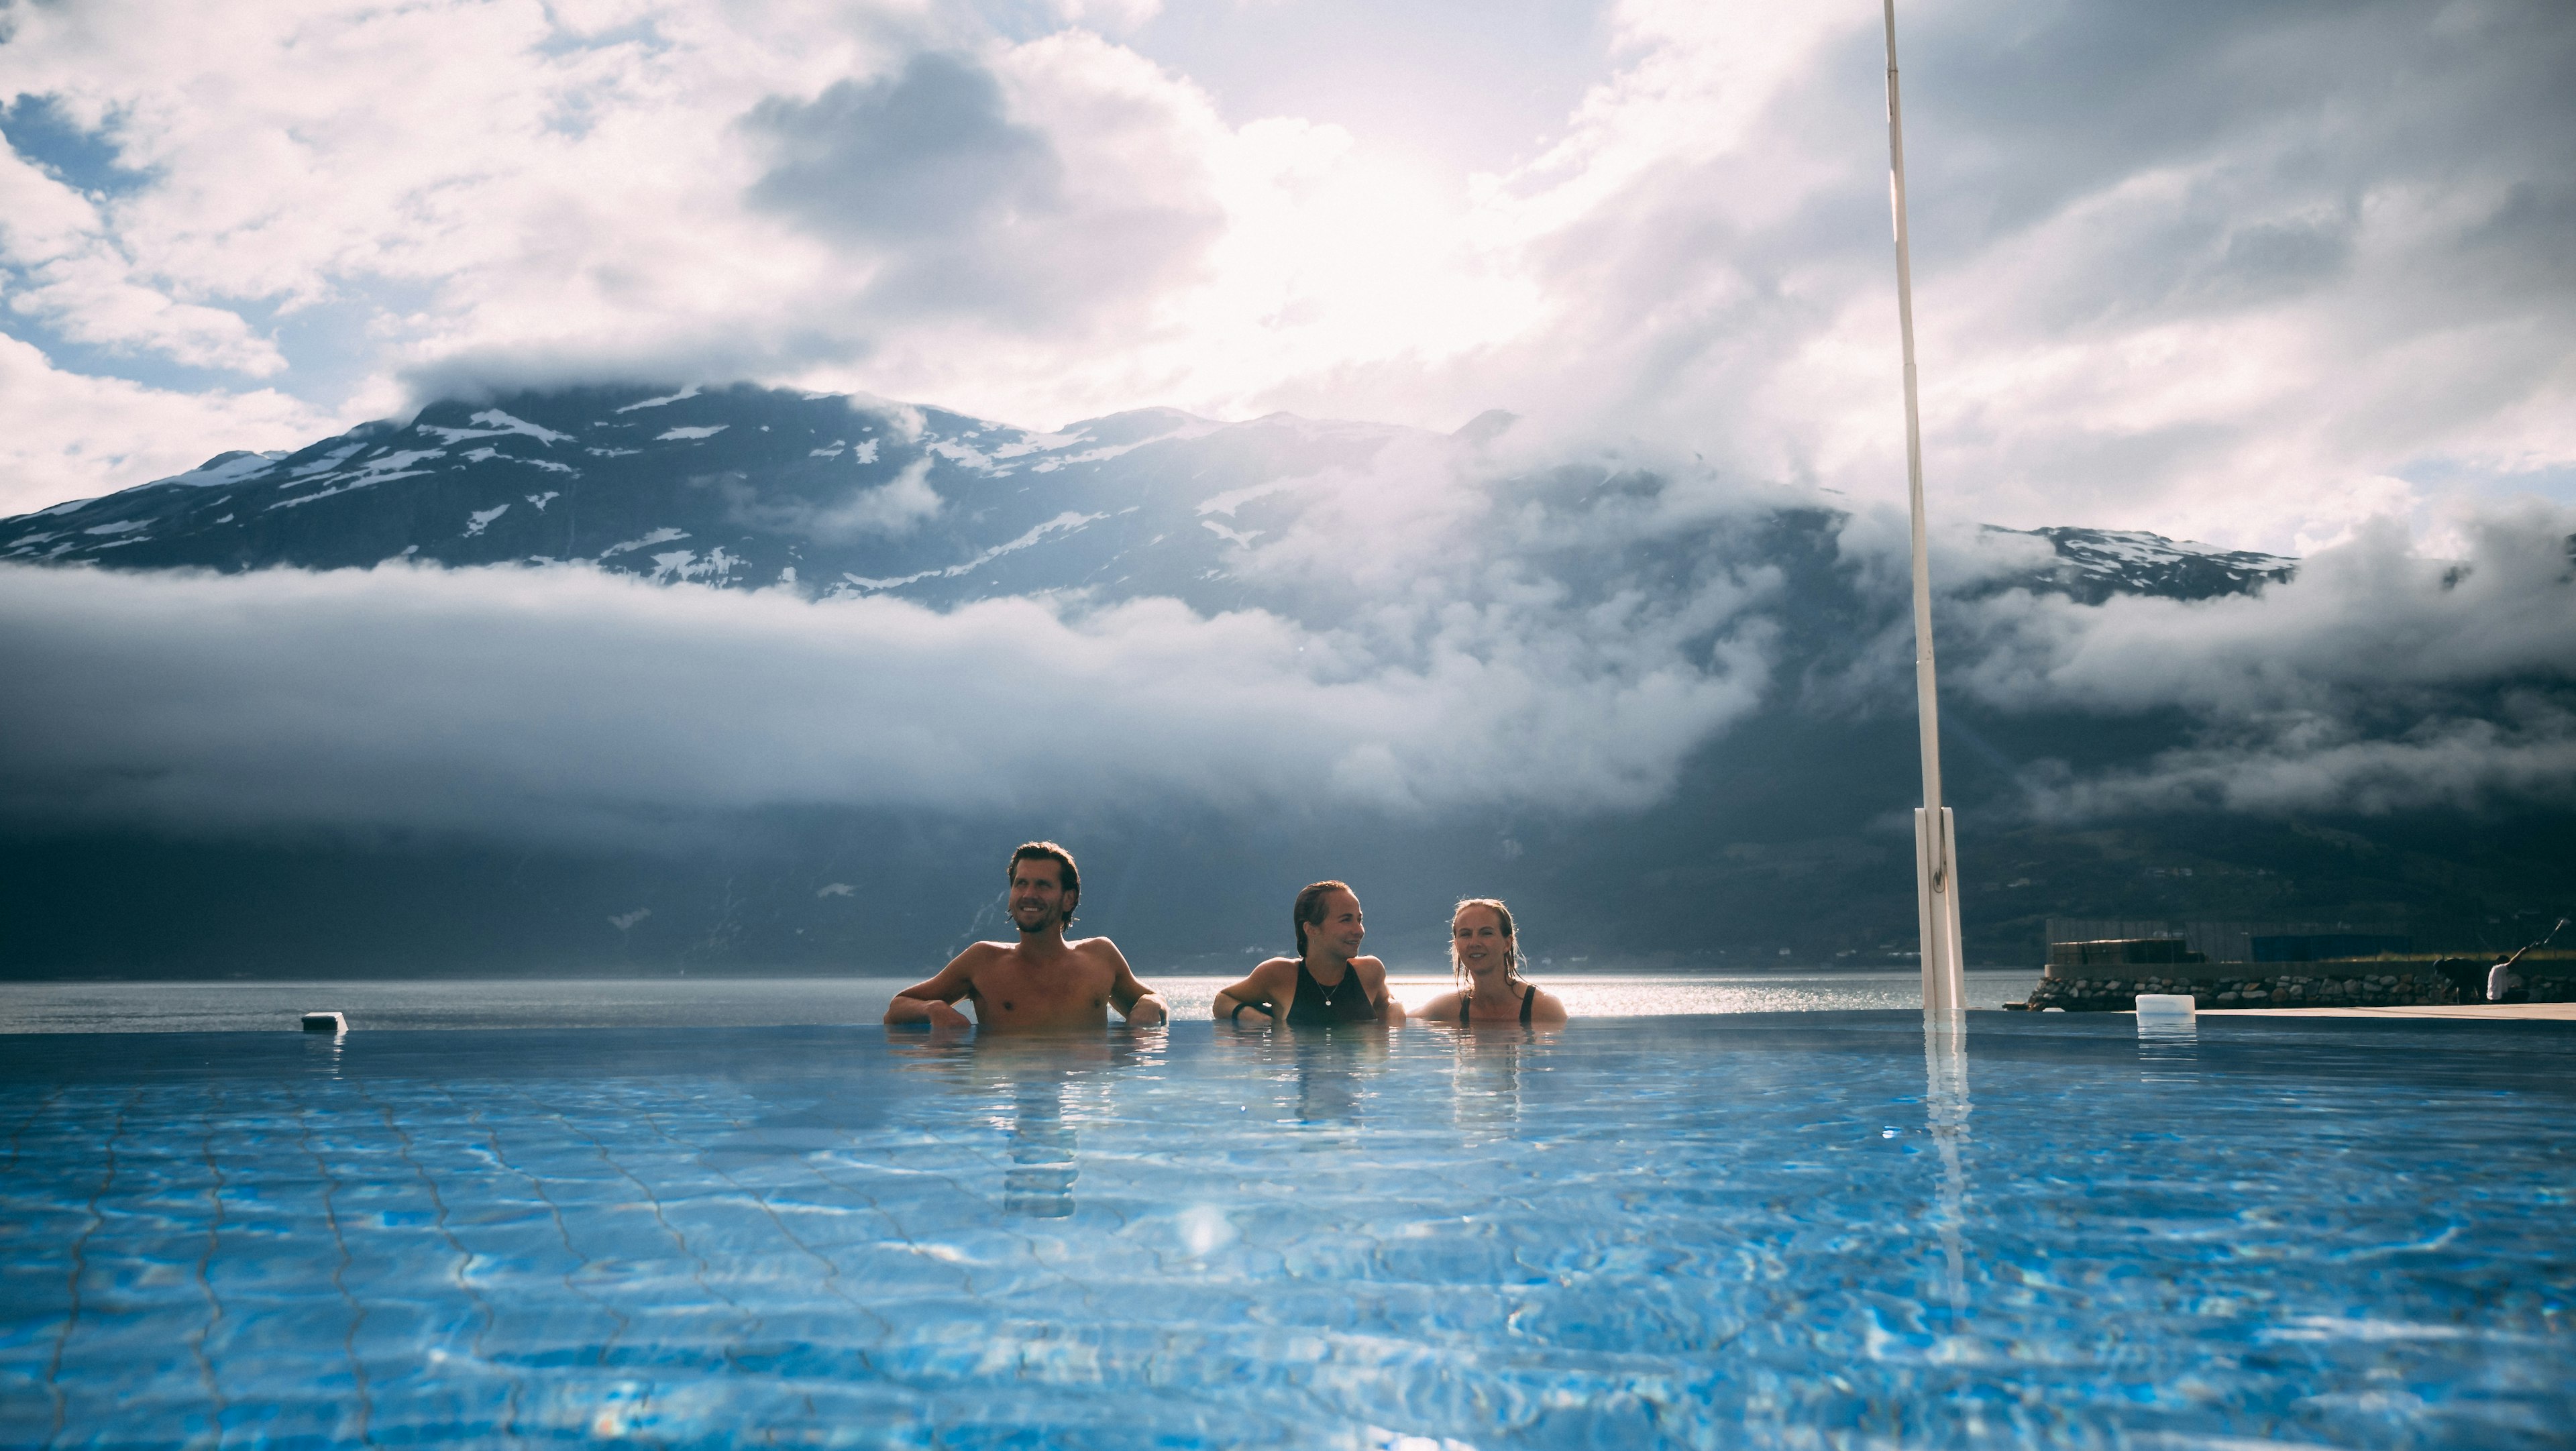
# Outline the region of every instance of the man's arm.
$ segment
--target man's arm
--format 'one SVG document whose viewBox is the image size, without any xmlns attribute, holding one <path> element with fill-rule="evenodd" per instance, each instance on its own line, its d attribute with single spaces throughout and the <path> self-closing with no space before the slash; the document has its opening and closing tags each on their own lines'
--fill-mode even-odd
<svg viewBox="0 0 2576 1451">
<path fill-rule="evenodd" d="M 975 969 L 991 949 L 987 943 L 970 945 L 932 978 L 902 990 L 891 1002 L 883 1020 L 889 1026 L 925 1023 L 933 1027 L 956 1028 L 971 1026 L 973 1022 L 952 1005 L 971 990 Z"/>
<path fill-rule="evenodd" d="M 1095 940 L 1112 964 L 1114 972 L 1111 1000 L 1128 1022 L 1141 1027 L 1168 1022 L 1168 1006 L 1160 995 L 1145 987 L 1134 975 L 1129 965 L 1114 944 L 1104 937 Z"/>
</svg>

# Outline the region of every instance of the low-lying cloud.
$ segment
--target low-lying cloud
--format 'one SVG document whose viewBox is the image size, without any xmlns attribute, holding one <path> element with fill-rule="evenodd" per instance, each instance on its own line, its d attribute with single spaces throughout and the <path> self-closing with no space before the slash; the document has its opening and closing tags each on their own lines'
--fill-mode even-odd
<svg viewBox="0 0 2576 1451">
<path fill-rule="evenodd" d="M 1180 796 L 1217 807 L 1405 813 L 1493 801 L 1572 809 L 1647 805 L 1663 793 L 1688 750 L 1756 706 L 1767 679 L 1759 632 L 1723 643 L 1714 658 L 1587 646 L 1582 619 L 1498 633 L 1456 620 L 1399 664 L 1381 659 L 1352 631 L 1316 631 L 1260 610 L 1204 617 L 1160 598 L 1075 614 L 1035 600 L 999 599 L 940 613 L 885 597 L 814 602 L 789 593 L 667 588 L 572 567 L 445 570 L 391 565 L 368 571 L 140 574 L 0 568 L 0 668 L 13 683 L 0 705 L 0 809 L 23 820 L 112 822 L 191 829 L 390 826 L 562 836 L 621 832 L 676 814 L 815 804 L 981 809 L 1141 804 Z"/>
<path fill-rule="evenodd" d="M 2095 606 L 2018 589 L 1957 606 L 1946 685 L 1981 705 L 2014 714 L 2048 711 L 2111 717 L 2174 709 L 2193 720 L 2194 741 L 2138 766 L 2082 780 L 2043 770 L 2034 779 L 2034 800 L 2045 814 L 2068 816 L 2178 809 L 2387 811 L 2576 803 L 2576 512 L 2531 504 L 2473 514 L 2459 524 L 2459 557 L 2434 558 L 2387 520 L 2305 560 L 2295 578 L 2255 594 L 2194 601 L 2120 596 Z"/>
<path fill-rule="evenodd" d="M 1535 466 L 1482 445 L 1390 430 L 1365 462 L 1214 495 L 1197 512 L 1228 543 L 1221 572 L 1255 604 L 1214 614 L 1165 597 L 1110 600 L 1077 590 L 932 609 L 886 596 L 833 599 L 655 584 L 580 567 L 149 573 L 0 566 L 0 815 L 24 823 L 104 823 L 186 830 L 386 827 L 587 839 L 770 806 L 893 807 L 955 812 L 1190 804 L 1226 812 L 1416 816 L 1492 806 L 1574 814 L 1652 807 L 1714 741 L 1720 770 L 1769 771 L 1776 762 L 1725 755 L 1728 731 L 1760 710 L 1796 714 L 1825 731 L 1909 701 L 1904 530 L 1885 510 L 1832 517 L 1809 495 L 1728 488 L 1702 473 Z M 2117 595 L 2098 603 L 2006 583 L 2047 571 L 2056 556 L 2033 536 L 1960 534 L 1940 552 L 1942 680 L 1959 719 L 2047 720 L 2067 745 L 2022 763 L 2023 810 L 2056 821 L 2175 811 L 2376 812 L 2576 803 L 2576 511 L 2528 504 L 2463 516 L 2437 553 L 2392 522 L 2368 528 L 2259 592 L 2193 601 Z M 909 473 L 820 516 L 768 520 L 782 531 L 902 531 L 942 501 Z M 2087 721 L 2172 720 L 2161 747 L 2116 759 L 2086 748 Z M 1795 515 L 1788 548 L 1838 547 L 1823 574 L 1762 557 L 1764 531 Z"/>
</svg>

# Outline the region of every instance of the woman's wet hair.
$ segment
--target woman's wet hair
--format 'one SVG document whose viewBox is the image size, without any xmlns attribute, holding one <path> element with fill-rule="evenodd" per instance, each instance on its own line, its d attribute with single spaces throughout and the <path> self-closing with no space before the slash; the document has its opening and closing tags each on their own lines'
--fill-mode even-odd
<svg viewBox="0 0 2576 1451">
<path fill-rule="evenodd" d="M 1015 850 L 1006 866 L 1006 886 L 1015 876 L 1020 861 L 1031 859 L 1050 860 L 1060 865 L 1059 878 L 1066 900 L 1063 910 L 1065 921 L 1069 923 L 1074 920 L 1073 911 L 1079 900 L 1079 873 L 1073 857 L 1068 850 L 1051 841 L 1039 840 L 1024 843 Z"/>
<path fill-rule="evenodd" d="M 1307 926 L 1320 925 L 1324 918 L 1323 899 L 1333 891 L 1352 892 L 1347 884 L 1338 880 L 1326 880 L 1310 884 L 1300 891 L 1295 901 L 1293 916 L 1298 958 L 1302 962 L 1307 952 Z"/>
<path fill-rule="evenodd" d="M 1523 981 L 1521 974 L 1521 956 L 1518 950 L 1513 917 L 1507 905 L 1498 898 L 1468 898 L 1459 900 L 1453 908 L 1451 948 L 1454 978 L 1462 990 L 1473 980 L 1458 952 L 1455 926 L 1457 915 L 1470 908 L 1489 908 L 1497 917 L 1506 950 L 1506 983 L 1518 983 Z"/>
</svg>

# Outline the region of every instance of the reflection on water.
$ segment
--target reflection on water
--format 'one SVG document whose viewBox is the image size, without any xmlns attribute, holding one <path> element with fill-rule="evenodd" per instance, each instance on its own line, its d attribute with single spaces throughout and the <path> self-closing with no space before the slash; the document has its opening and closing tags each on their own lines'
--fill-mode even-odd
<svg viewBox="0 0 2576 1451">
<path fill-rule="evenodd" d="M 1301 1030 L 1286 1036 L 1286 1046 L 1293 1055 L 1297 1092 L 1296 1120 L 1302 1123 L 1356 1126 L 1361 1122 L 1369 1078 L 1384 1065 L 1389 1052 L 1388 1029 L 1366 1024 Z"/>
<path fill-rule="evenodd" d="M 2198 1036 L 2196 1018 L 2189 1015 L 2161 1017 L 2140 1016 L 2137 1027 L 2141 1082 L 2149 1083 L 2192 1083 L 2198 1079 Z"/>
<path fill-rule="evenodd" d="M 1004 1179 L 1004 1213 L 1037 1218 L 1067 1218 L 1074 1213 L 1073 1186 L 1079 1175 L 1076 1157 L 1077 1136 L 1065 1117 L 1065 1086 L 1060 1080 L 1032 1077 L 1017 1083 L 1013 1094 L 1009 1138 L 1010 1165 Z"/>
<path fill-rule="evenodd" d="M 1452 1123 L 1466 1136 L 1509 1136 L 1518 1125 L 1521 1109 L 1523 1058 L 1536 1048 L 1534 1034 L 1515 1026 L 1456 1034 L 1452 1080 Z"/>
<path fill-rule="evenodd" d="M 927 1076 L 945 1092 L 972 1100 L 974 1121 L 1002 1138 L 1001 1210 L 1008 1217 L 1063 1220 L 1076 1214 L 1081 1122 L 1116 1117 L 1119 1083 L 1127 1070 L 1159 1067 L 1168 1055 L 1167 1029 L 1118 1030 L 1104 1038 L 1080 1034 L 1020 1037 L 891 1030 L 886 1035 L 900 1070 Z"/>
<path fill-rule="evenodd" d="M 1963 1332 L 1967 1313 L 1966 1256 L 1963 1232 L 1968 1194 L 1964 1154 L 1969 1141 L 1970 1106 L 1964 1013 L 1927 1011 L 1924 1015 L 1927 1127 L 1935 1142 L 1941 1166 L 1941 1181 L 1932 1218 L 1943 1253 L 1945 1297 L 1953 1335 Z"/>
</svg>

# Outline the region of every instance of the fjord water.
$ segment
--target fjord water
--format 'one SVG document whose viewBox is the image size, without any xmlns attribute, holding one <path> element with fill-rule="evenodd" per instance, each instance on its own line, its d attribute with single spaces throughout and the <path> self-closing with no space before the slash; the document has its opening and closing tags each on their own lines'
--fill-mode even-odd
<svg viewBox="0 0 2576 1451">
<path fill-rule="evenodd" d="M 661 978 L 0 983 L 0 1033 L 224 1031 L 293 1028 L 304 1010 L 343 1010 L 354 1029 L 852 1025 L 878 1022 L 890 997 L 916 979 L 883 977 Z M 1920 975 L 1908 972 L 1666 973 L 1551 975 L 1542 979 L 1579 1017 L 1898 1008 L 1920 1003 Z M 1154 975 L 1150 980 L 1179 1018 L 1202 1017 L 1228 977 Z M 2022 969 L 1970 972 L 1970 1006 L 1991 1008 L 2025 996 L 2039 974 Z M 1446 978 L 1398 974 L 1390 978 L 1397 999 L 1419 1005 L 1451 988 Z"/>
<path fill-rule="evenodd" d="M 2576 1034 L 2557 1024 L 2225 1019 L 2145 1038 L 2122 1016 L 1972 1014 L 1964 1039 L 1929 1036 L 1914 1012 L 1579 1020 L 1563 1032 L 1236 1034 L 1203 1021 L 1052 1042 L 952 1041 L 866 1028 L 19 1035 L 1 1053 L 0 1443 L 24 1444 L 648 1442 L 983 1446 L 2301 1445 L 2549 1447 L 2576 1424 Z"/>
</svg>

